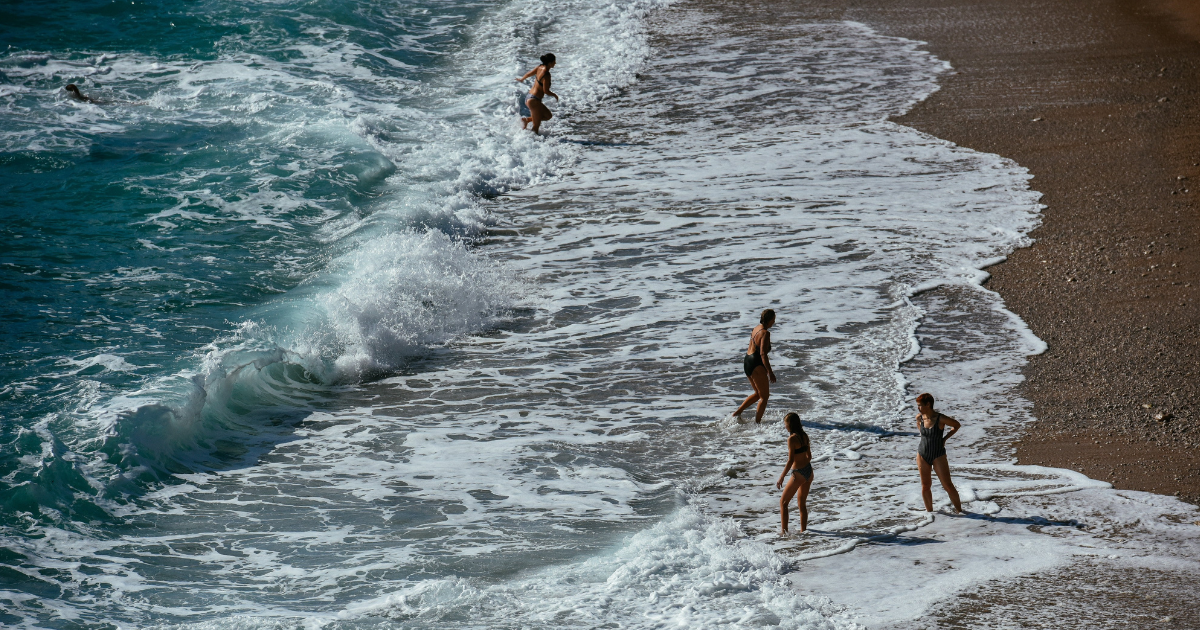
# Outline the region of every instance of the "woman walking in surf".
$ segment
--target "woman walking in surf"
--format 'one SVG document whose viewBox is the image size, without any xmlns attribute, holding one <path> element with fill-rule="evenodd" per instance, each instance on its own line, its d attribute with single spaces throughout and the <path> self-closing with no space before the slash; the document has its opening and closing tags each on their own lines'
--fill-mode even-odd
<svg viewBox="0 0 1200 630">
<path fill-rule="evenodd" d="M 551 83 L 551 75 L 550 71 L 556 64 L 555 54 L 548 53 L 540 57 L 541 64 L 516 80 L 522 83 L 530 77 L 534 76 L 534 82 L 525 100 L 525 105 L 529 108 L 530 117 L 522 117 L 523 130 L 532 122 L 532 130 L 535 134 L 539 133 L 540 125 L 543 121 L 552 119 L 553 114 L 542 101 L 547 94 L 559 101 L 559 97 L 550 89 Z"/>
<path fill-rule="evenodd" d="M 800 532 L 806 532 L 808 520 L 807 499 L 813 478 L 811 446 L 809 438 L 803 428 L 799 415 L 794 412 L 789 412 L 783 419 L 789 433 L 787 442 L 788 458 L 783 471 L 777 481 L 776 487 L 784 489 L 780 501 L 781 535 L 786 536 L 788 532 L 788 505 L 793 496 L 797 496 L 797 503 L 800 516 Z M 791 474 L 785 488 L 784 481 L 790 469 Z"/>
<path fill-rule="evenodd" d="M 957 514 L 962 512 L 959 496 L 952 482 L 945 450 L 945 442 L 961 428 L 961 424 L 954 419 L 934 410 L 934 397 L 928 393 L 924 393 L 916 398 L 919 411 L 916 419 L 921 438 L 917 459 L 917 464 L 921 480 L 924 504 L 927 512 L 933 512 L 931 484 L 931 471 L 935 471 Z M 942 435 L 943 427 L 951 427 L 949 433 Z"/>
<path fill-rule="evenodd" d="M 744 357 L 743 365 L 744 371 L 755 392 L 747 397 L 732 415 L 740 420 L 740 414 L 753 403 L 758 402 L 755 423 L 760 423 L 765 412 L 769 395 L 770 383 L 776 382 L 775 374 L 771 368 L 767 354 L 770 350 L 770 329 L 775 322 L 775 312 L 771 309 L 765 309 L 760 316 L 760 325 L 753 329 L 748 350 Z"/>
</svg>

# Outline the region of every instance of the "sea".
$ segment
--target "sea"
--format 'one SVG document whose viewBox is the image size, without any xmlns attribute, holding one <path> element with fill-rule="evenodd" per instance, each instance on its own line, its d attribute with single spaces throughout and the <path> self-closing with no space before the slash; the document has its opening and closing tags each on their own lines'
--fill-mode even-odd
<svg viewBox="0 0 1200 630">
<path fill-rule="evenodd" d="M 0 626 L 19 628 L 749 628 L 844 629 L 910 623 L 953 595 L 1069 566 L 1183 566 L 1198 554 L 1191 508 L 1168 497 L 1119 490 L 1071 471 L 1015 464 L 1011 439 L 1033 413 L 1018 391 L 1023 363 L 1047 347 L 986 286 L 987 268 L 1026 244 L 1043 208 L 1024 167 L 888 121 L 932 93 L 952 67 L 916 42 L 882 34 L 862 23 L 795 19 L 701 0 L 325 0 L 29 0 L 0 8 Z M 937 483 L 933 514 L 920 505 L 913 398 L 926 390 L 964 427 L 949 443 L 951 469 L 969 515 L 953 516 Z M 776 481 L 786 459 L 785 411 L 799 412 L 814 445 L 810 531 L 780 538 Z M 751 389 L 741 367 L 750 332 L 765 307 L 778 312 L 770 358 L 778 376 L 763 423 L 730 415 Z M 543 137 L 520 129 L 520 78 L 547 51 L 558 56 Z M 96 102 L 71 100 L 69 82 Z"/>
</svg>

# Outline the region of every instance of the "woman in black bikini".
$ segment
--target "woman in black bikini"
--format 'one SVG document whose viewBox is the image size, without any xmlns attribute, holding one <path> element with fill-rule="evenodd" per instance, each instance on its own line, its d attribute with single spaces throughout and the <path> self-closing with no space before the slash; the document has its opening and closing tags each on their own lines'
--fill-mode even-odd
<svg viewBox="0 0 1200 630">
<path fill-rule="evenodd" d="M 788 461 L 776 484 L 778 488 L 783 488 L 783 494 L 780 500 L 780 509 L 782 529 L 781 535 L 788 535 L 788 504 L 793 496 L 797 496 L 797 502 L 800 515 L 800 532 L 807 531 L 808 513 L 806 502 L 813 478 L 812 459 L 810 441 L 802 426 L 799 415 L 794 412 L 790 412 L 783 418 L 790 435 L 787 442 L 788 454 Z M 784 488 L 784 479 L 791 470 L 791 477 Z"/>
<path fill-rule="evenodd" d="M 961 424 L 954 419 L 934 410 L 934 397 L 928 393 L 924 393 L 916 398 L 919 412 L 916 419 L 921 436 L 921 440 L 918 451 L 917 462 L 922 484 L 922 494 L 926 511 L 933 512 L 931 484 L 931 470 L 935 472 L 958 514 L 962 512 L 959 496 L 952 482 L 945 451 L 945 442 L 961 428 Z M 943 426 L 950 427 L 951 431 L 943 436 L 942 431 Z"/>
<path fill-rule="evenodd" d="M 527 73 L 516 81 L 524 83 L 530 76 L 534 76 L 534 81 L 525 102 L 530 111 L 530 116 L 521 118 L 524 129 L 532 122 L 532 130 L 536 135 L 539 131 L 541 122 L 552 118 L 552 113 L 542 102 L 544 96 L 549 95 L 559 100 L 558 96 L 550 90 L 551 82 L 550 70 L 556 65 L 555 55 L 548 53 L 540 57 L 542 64 Z"/>
<path fill-rule="evenodd" d="M 765 309 L 760 316 L 760 325 L 755 327 L 752 332 L 749 347 L 743 361 L 744 371 L 755 392 L 747 397 L 732 415 L 740 420 L 740 414 L 753 403 L 758 402 L 755 422 L 759 423 L 764 415 L 769 397 L 770 383 L 776 382 L 776 378 L 771 368 L 767 355 L 771 348 L 769 330 L 775 322 L 775 312 L 771 309 Z"/>
</svg>

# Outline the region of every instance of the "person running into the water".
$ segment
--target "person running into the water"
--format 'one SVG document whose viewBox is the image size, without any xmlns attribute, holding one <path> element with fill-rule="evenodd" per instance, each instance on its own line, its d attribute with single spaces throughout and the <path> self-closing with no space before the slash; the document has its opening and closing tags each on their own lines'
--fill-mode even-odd
<svg viewBox="0 0 1200 630">
<path fill-rule="evenodd" d="M 76 84 L 67 84 L 64 88 L 70 98 L 79 101 L 88 103 L 99 104 L 103 103 L 103 101 L 86 96 L 80 90 Z"/>
<path fill-rule="evenodd" d="M 777 488 L 783 488 L 783 493 L 780 500 L 781 535 L 788 535 L 788 505 L 793 496 L 796 496 L 800 517 L 800 532 L 806 531 L 808 520 L 807 499 L 813 478 L 811 446 L 810 440 L 803 428 L 799 415 L 790 411 L 784 418 L 784 422 L 790 435 L 787 441 L 788 460 L 776 484 Z M 790 470 L 792 475 L 784 488 L 784 479 Z"/>
<path fill-rule="evenodd" d="M 934 410 L 934 397 L 926 392 L 915 398 L 920 412 L 916 418 L 921 437 L 917 459 L 917 463 L 922 485 L 922 494 L 926 511 L 933 512 L 931 470 L 935 472 L 949 497 L 957 514 L 962 512 L 959 496 L 952 482 L 945 449 L 945 442 L 961 428 L 961 424 L 954 419 Z M 950 432 L 943 435 L 943 427 L 950 427 Z"/>
<path fill-rule="evenodd" d="M 551 91 L 551 75 L 550 71 L 556 64 L 555 54 L 548 53 L 540 57 L 542 64 L 516 80 L 522 83 L 530 77 L 534 76 L 534 81 L 525 101 L 526 105 L 530 111 L 530 116 L 521 118 L 524 130 L 532 122 L 532 130 L 535 134 L 539 133 L 541 123 L 552 118 L 553 114 L 542 101 L 546 94 L 559 100 L 558 95 Z"/>
<path fill-rule="evenodd" d="M 757 401 L 757 408 L 755 422 L 759 423 L 764 415 L 769 397 L 770 383 L 776 382 L 776 377 L 770 366 L 768 355 L 771 347 L 769 330 L 775 322 L 775 312 L 771 309 L 765 309 L 760 316 L 760 325 L 754 328 L 751 335 L 749 347 L 743 361 L 744 371 L 751 383 L 754 393 L 747 397 L 732 415 L 739 418 L 742 412 Z"/>
</svg>

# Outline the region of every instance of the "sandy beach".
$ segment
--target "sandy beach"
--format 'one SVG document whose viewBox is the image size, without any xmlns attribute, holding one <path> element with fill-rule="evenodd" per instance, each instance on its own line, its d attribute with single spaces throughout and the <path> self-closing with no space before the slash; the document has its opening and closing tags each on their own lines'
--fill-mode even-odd
<svg viewBox="0 0 1200 630">
<path fill-rule="evenodd" d="M 993 267 L 989 283 L 1050 347 L 1048 352 L 1030 360 L 1025 395 L 1034 402 L 1037 420 L 1016 445 L 1019 462 L 1074 469 L 1122 488 L 1174 495 L 1194 503 L 1200 500 L 1199 426 L 1197 418 L 1200 383 L 1198 224 L 1190 183 L 1200 175 L 1196 128 L 1197 7 L 1181 2 L 1062 2 L 1056 3 L 934 2 L 907 28 L 958 69 L 939 92 L 899 121 L 963 145 L 1004 155 L 1030 169 L 1047 207 L 1033 247 L 1015 252 L 1006 263 Z"/>
<path fill-rule="evenodd" d="M 1022 392 L 1033 404 L 1037 420 L 1012 439 L 1018 463 L 1073 469 L 1117 487 L 1170 495 L 1200 503 L 1200 226 L 1194 201 L 1200 172 L 1200 134 L 1196 128 L 1200 59 L 1200 6 L 1186 1 L 1065 0 L 1053 3 L 992 0 L 917 0 L 901 4 L 879 1 L 814 3 L 813 18 L 859 20 L 885 33 L 925 41 L 929 50 L 955 68 L 941 79 L 941 90 L 895 121 L 967 147 L 1008 157 L 1031 171 L 1031 188 L 1044 194 L 1043 225 L 1030 234 L 1037 241 L 991 269 L 988 283 L 1050 348 L 1027 364 Z M 1196 627 L 1194 575 L 1184 572 L 1100 570 L 1084 562 L 1054 572 L 972 590 L 943 603 L 920 623 L 937 628 L 995 627 L 1000 618 L 1023 627 Z M 1134 579 L 1150 585 L 1141 595 L 1129 588 Z M 1152 591 L 1171 593 L 1170 597 L 1146 597 Z"/>
<path fill-rule="evenodd" d="M 1200 503 L 1200 341 L 1200 226 L 1191 189 L 1200 177 L 1200 136 L 1195 125 L 1200 54 L 1200 7 L 1181 1 L 1066 0 L 1053 3 L 982 0 L 919 0 L 901 5 L 888 2 L 817 2 L 807 10 L 813 18 L 858 20 L 889 34 L 926 41 L 930 51 L 953 65 L 940 90 L 896 121 L 964 146 L 1009 157 L 1032 172 L 1031 187 L 1044 194 L 1043 225 L 1030 234 L 1037 242 L 992 268 L 988 283 L 1050 348 L 1027 365 L 1024 391 L 1038 418 L 1015 443 L 1019 462 L 1069 468 L 1124 489 L 1145 490 Z"/>
<path fill-rule="evenodd" d="M 928 42 L 925 48 L 954 67 L 940 78 L 940 90 L 894 121 L 957 144 L 1009 158 L 1031 171 L 1031 188 L 1043 194 L 1042 225 L 1029 235 L 1036 241 L 991 268 L 988 283 L 1049 347 L 1045 353 L 1030 357 L 1021 389 L 1037 419 L 1018 434 L 996 436 L 1000 444 L 1011 444 L 1017 463 L 1072 469 L 1120 488 L 1172 495 L 1192 503 L 1200 502 L 1200 227 L 1192 188 L 1200 183 L 1200 134 L 1196 128 L 1200 71 L 1200 7 L 1186 1 L 1068 0 L 1053 3 L 998 0 L 914 0 L 910 2 L 820 0 L 797 7 L 754 3 L 738 8 L 767 20 L 854 20 L 883 33 Z M 1064 628 L 1197 627 L 1200 596 L 1190 569 L 1115 568 L 1080 560 L 1050 572 L 985 584 L 941 601 L 930 613 L 895 627 L 977 628 L 1004 625 Z"/>
</svg>

